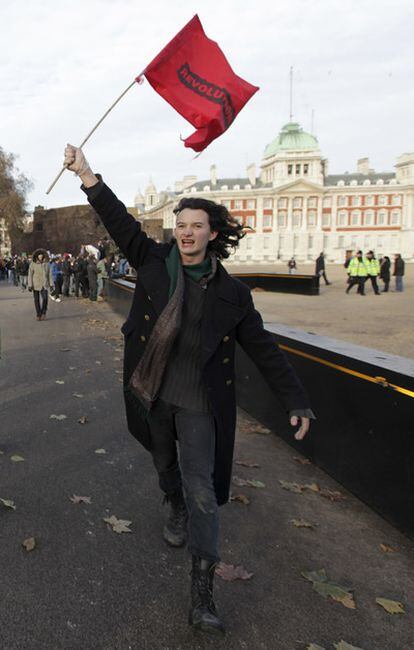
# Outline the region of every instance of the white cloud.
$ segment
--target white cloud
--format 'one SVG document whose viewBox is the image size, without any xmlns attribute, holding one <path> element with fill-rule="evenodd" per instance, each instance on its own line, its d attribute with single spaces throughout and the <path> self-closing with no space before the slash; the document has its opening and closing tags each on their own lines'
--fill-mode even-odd
<svg viewBox="0 0 414 650">
<path fill-rule="evenodd" d="M 295 67 L 294 116 L 306 130 L 310 130 L 311 112 L 315 108 L 315 125 L 322 151 L 329 159 L 331 171 L 353 170 L 358 157 L 369 154 L 373 166 L 380 170 L 391 170 L 397 154 L 414 149 L 413 91 L 410 83 L 414 70 L 411 27 L 414 16 L 414 8 L 409 0 L 386 1 L 350 0 L 346 2 L 317 0 L 310 4 L 299 0 L 265 1 L 250 3 L 233 0 L 192 3 L 187 0 L 172 3 L 158 0 L 145 4 L 130 0 L 74 0 L 70 2 L 16 0 L 2 7 L 0 69 L 0 147 L 19 155 L 19 168 L 36 182 L 29 199 L 32 205 L 41 204 L 51 207 L 84 201 L 73 176 L 66 173 L 49 197 L 44 192 L 59 169 L 66 140 L 78 144 L 114 99 L 187 21 L 198 12 L 207 34 L 219 43 L 236 72 L 261 88 L 225 135 L 211 145 L 198 159 L 179 142 L 179 134 L 188 135 L 194 130 L 146 84 L 132 89 L 106 120 L 84 149 L 94 168 L 101 171 L 121 198 L 130 204 L 139 184 L 143 189 L 150 175 L 160 189 L 189 173 L 207 178 L 210 164 L 217 163 L 219 175 L 243 174 L 247 163 L 253 161 L 259 165 L 264 146 L 275 137 L 288 118 L 288 73 L 290 65 Z"/>
</svg>

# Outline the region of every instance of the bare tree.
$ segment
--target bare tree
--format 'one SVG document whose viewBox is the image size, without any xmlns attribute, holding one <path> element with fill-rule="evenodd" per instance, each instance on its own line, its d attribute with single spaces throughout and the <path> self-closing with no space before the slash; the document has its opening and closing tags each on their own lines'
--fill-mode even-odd
<svg viewBox="0 0 414 650">
<path fill-rule="evenodd" d="M 25 213 L 26 203 L 26 196 L 32 187 L 31 181 L 15 167 L 16 155 L 5 152 L 0 146 L 0 218 L 4 218 L 6 227 L 9 233 L 12 243 L 12 248 L 14 240 L 20 240 L 23 232 L 23 221 Z"/>
</svg>

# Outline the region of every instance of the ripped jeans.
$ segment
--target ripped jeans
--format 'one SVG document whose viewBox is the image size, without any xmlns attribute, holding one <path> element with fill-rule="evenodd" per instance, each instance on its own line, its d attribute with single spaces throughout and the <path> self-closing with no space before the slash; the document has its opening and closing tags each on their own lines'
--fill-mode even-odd
<svg viewBox="0 0 414 650">
<path fill-rule="evenodd" d="M 218 538 L 219 526 L 218 509 L 213 482 L 215 455 L 215 425 L 212 413 L 193 411 L 185 408 L 172 405 L 158 399 L 150 414 L 148 422 L 150 427 L 152 447 L 151 451 L 154 464 L 158 473 L 160 487 L 167 496 L 183 489 L 188 512 L 188 549 L 191 554 L 213 562 L 219 561 L 218 548 Z M 179 449 L 179 459 L 177 449 L 177 440 Z"/>
</svg>

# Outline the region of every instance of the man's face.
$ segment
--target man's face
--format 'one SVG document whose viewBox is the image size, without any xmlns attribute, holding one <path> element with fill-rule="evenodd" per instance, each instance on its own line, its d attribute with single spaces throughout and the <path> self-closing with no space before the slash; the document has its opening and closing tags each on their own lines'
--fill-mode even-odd
<svg viewBox="0 0 414 650">
<path fill-rule="evenodd" d="M 43 254 L 39 254 L 38 257 L 38 259 L 41 263 L 43 260 Z"/>
<path fill-rule="evenodd" d="M 176 216 L 176 225 L 174 230 L 174 234 L 180 252 L 187 256 L 199 256 L 203 253 L 205 256 L 208 243 L 216 238 L 218 233 L 211 231 L 208 214 L 203 209 L 195 209 L 185 208 Z"/>
</svg>

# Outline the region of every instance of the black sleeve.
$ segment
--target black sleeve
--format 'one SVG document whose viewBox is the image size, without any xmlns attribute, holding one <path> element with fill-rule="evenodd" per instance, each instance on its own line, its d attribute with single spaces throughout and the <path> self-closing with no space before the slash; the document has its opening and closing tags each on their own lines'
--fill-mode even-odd
<svg viewBox="0 0 414 650">
<path fill-rule="evenodd" d="M 101 179 L 99 182 L 90 188 L 87 188 L 82 185 L 82 190 L 86 193 L 88 200 L 99 216 L 108 232 L 127 259 L 131 266 L 135 269 L 144 264 L 147 256 L 151 249 L 158 246 L 156 242 L 148 237 L 146 233 L 142 231 L 140 222 L 136 221 L 134 217 L 128 213 L 125 206 L 105 184 Z"/>
<path fill-rule="evenodd" d="M 305 391 L 293 368 L 275 341 L 271 333 L 265 330 L 261 316 L 255 309 L 251 295 L 249 290 L 245 305 L 248 313 L 238 325 L 236 336 L 238 342 L 256 365 L 266 380 L 273 392 L 278 396 L 286 411 L 309 409 L 310 403 Z"/>
</svg>

